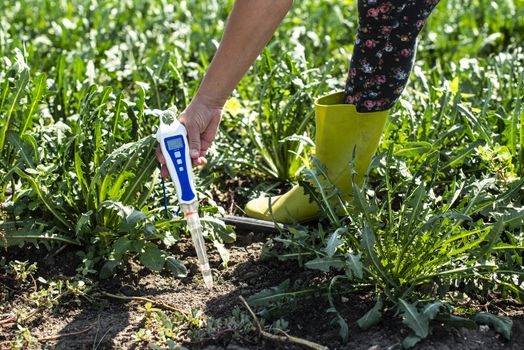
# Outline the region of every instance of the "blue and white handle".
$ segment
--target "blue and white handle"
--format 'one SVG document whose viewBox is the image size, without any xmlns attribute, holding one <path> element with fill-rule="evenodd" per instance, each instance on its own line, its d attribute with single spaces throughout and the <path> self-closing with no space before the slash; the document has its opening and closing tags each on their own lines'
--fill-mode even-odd
<svg viewBox="0 0 524 350">
<path fill-rule="evenodd" d="M 190 204 L 197 201 L 196 190 L 195 190 L 191 159 L 189 153 L 189 147 L 187 139 L 187 132 L 185 127 L 175 117 L 174 112 L 168 110 L 163 113 L 171 113 L 170 118 L 164 118 L 173 120 L 170 124 L 164 123 L 164 119 L 161 115 L 160 124 L 156 136 L 161 148 L 162 153 L 166 160 L 166 165 L 172 180 L 174 182 L 178 198 L 179 204 Z"/>
</svg>

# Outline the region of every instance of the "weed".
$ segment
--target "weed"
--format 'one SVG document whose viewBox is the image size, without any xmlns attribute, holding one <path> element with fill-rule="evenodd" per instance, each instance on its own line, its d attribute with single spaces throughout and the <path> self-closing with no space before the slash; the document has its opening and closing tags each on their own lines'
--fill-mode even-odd
<svg viewBox="0 0 524 350">
<path fill-rule="evenodd" d="M 70 279 L 47 280 L 41 277 L 36 277 L 38 268 L 36 263 L 15 260 L 0 268 L 11 281 L 12 287 L 11 291 L 18 290 L 23 290 L 18 297 L 24 300 L 24 304 L 17 304 L 13 307 L 8 299 L 0 308 L 0 312 L 10 316 L 7 323 L 2 327 L 9 327 L 13 329 L 5 341 L 0 342 L 1 346 L 6 345 L 13 349 L 24 349 L 40 345 L 41 339 L 31 334 L 31 324 L 34 320 L 42 317 L 46 312 L 53 311 L 66 307 L 72 303 L 78 306 L 84 301 L 91 301 L 89 295 L 92 285 L 90 280 L 82 279 L 77 276 Z"/>
</svg>

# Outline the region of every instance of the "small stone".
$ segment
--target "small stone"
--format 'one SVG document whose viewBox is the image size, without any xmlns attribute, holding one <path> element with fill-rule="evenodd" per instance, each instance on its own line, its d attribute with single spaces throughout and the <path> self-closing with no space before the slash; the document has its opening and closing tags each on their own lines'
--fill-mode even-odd
<svg viewBox="0 0 524 350">
<path fill-rule="evenodd" d="M 381 347 L 378 345 L 374 345 L 370 347 L 366 350 L 381 350 Z"/>
<path fill-rule="evenodd" d="M 341 299 L 342 302 L 345 303 L 349 302 L 349 298 L 342 296 Z"/>
<path fill-rule="evenodd" d="M 484 333 L 489 332 L 490 328 L 488 325 L 480 325 L 479 330 Z"/>
</svg>

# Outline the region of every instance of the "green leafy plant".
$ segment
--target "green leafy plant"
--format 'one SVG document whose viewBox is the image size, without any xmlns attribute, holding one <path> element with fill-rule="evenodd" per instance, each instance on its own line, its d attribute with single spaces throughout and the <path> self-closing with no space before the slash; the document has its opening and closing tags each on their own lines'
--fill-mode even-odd
<svg viewBox="0 0 524 350">
<path fill-rule="evenodd" d="M 480 180 L 457 179 L 437 197 L 431 187 L 439 171 L 435 153 L 429 156 L 409 181 L 405 181 L 392 188 L 389 181 L 391 169 L 399 168 L 392 163 L 391 148 L 384 166 L 384 189 L 376 188 L 373 192 L 360 190 L 357 184 L 353 184 L 353 205 L 345 211 L 349 214 L 346 220 L 337 218 L 338 208 L 346 205 L 326 179 L 320 163 L 306 173 L 307 177 L 303 184 L 318 202 L 333 227 L 328 231 L 309 232 L 309 236 L 293 234 L 290 239 L 282 240 L 295 253 L 279 257 L 306 259 L 305 267 L 326 272 L 331 270 L 340 271 L 344 274 L 334 278 L 330 286 L 342 280 L 351 280 L 354 288 L 372 285 L 404 315 L 405 322 L 415 333 L 404 341 L 407 348 L 429 335 L 429 322 L 437 317 L 451 317 L 451 310 L 438 300 L 433 303 L 424 302 L 436 294 L 444 301 L 449 292 L 462 285 L 466 286 L 464 292 L 479 293 L 478 286 L 483 285 L 483 293 L 500 288 L 507 288 L 522 298 L 524 290 L 512 278 L 522 272 L 518 265 L 514 265 L 499 253 L 503 251 L 520 250 L 521 246 L 504 243 L 502 234 L 511 235 L 513 227 L 519 227 L 524 220 L 523 211 L 510 209 L 505 215 L 494 215 L 490 212 L 502 212 L 524 183 L 523 179 L 509 185 L 508 190 L 497 195 L 486 195 L 485 190 L 495 183 L 493 179 Z M 380 321 L 380 310 L 384 305 L 381 297 L 375 306 L 358 321 L 359 325 L 365 329 Z M 332 304 L 331 311 L 336 312 L 336 320 L 341 325 L 342 339 L 348 339 L 347 326 Z M 300 290 L 277 294 L 282 296 L 300 295 Z M 423 309 L 405 300 L 422 300 Z M 429 184 L 424 182 L 422 174 L 432 174 Z M 276 294 L 268 291 L 268 301 Z M 334 202 L 332 198 L 338 198 L 339 202 Z M 324 186 L 320 190 L 314 186 Z"/>
<path fill-rule="evenodd" d="M 20 157 L 27 157 L 28 145 L 35 145 L 36 141 L 31 135 L 27 133 L 31 128 L 33 123 L 34 115 L 37 111 L 38 105 L 46 88 L 46 74 L 40 74 L 33 80 L 30 79 L 30 71 L 23 54 L 20 50 L 17 50 L 12 62 L 11 60 L 7 59 L 0 63 L 0 69 L 5 73 L 0 76 L 1 80 L 0 101 L 0 114 L 2 117 L 0 120 L 0 144 L 1 154 L 0 167 L 2 174 L 0 181 L 0 202 L 3 202 L 8 188 L 9 181 L 12 180 L 13 168 L 17 154 L 16 149 L 21 149 Z M 10 193 L 14 190 L 13 182 L 11 184 Z M 27 103 L 21 102 L 27 99 Z M 26 159 L 29 163 L 31 159 Z"/>
<path fill-rule="evenodd" d="M 64 128 L 48 135 L 46 142 L 40 144 L 23 142 L 11 133 L 19 154 L 24 155 L 18 159 L 14 172 L 22 183 L 29 185 L 30 190 L 14 193 L 14 214 L 27 214 L 29 209 L 32 217 L 37 217 L 43 213 L 47 218 L 38 229 L 42 232 L 59 232 L 64 243 L 72 240 L 77 244 L 89 247 L 84 258 L 92 264 L 106 260 L 100 272 L 102 278 L 111 275 L 116 267 L 122 263 L 129 254 L 138 254 L 142 263 L 151 270 L 159 271 L 165 266 L 177 276 L 185 276 L 186 271 L 182 263 L 157 247 L 156 241 L 163 240 L 172 244 L 174 240 L 172 234 L 170 240 L 156 230 L 154 222 L 140 208 L 147 210 L 146 203 L 154 188 L 154 182 L 150 183 L 151 177 L 157 166 L 153 151 L 157 141 L 151 136 L 132 142 L 133 132 L 118 128 L 125 105 L 121 95 L 112 98 L 110 88 L 98 89 L 95 85 L 83 90 L 83 97 L 79 106 L 78 117 L 71 127 Z M 19 226 L 15 231 L 19 241 L 25 233 Z M 110 103 L 114 103 L 115 110 L 107 108 Z M 30 227 L 26 225 L 21 228 L 34 230 L 35 226 Z M 126 140 L 132 141 L 120 146 Z M 177 228 L 175 221 L 171 228 Z"/>
<path fill-rule="evenodd" d="M 244 86 L 253 82 L 247 81 L 239 87 L 239 91 L 246 101 L 252 99 L 259 102 L 247 106 L 243 108 L 244 113 L 240 113 L 236 116 L 245 119 L 245 125 L 252 149 L 256 152 L 256 161 L 249 162 L 249 166 L 266 175 L 283 181 L 295 178 L 307 162 L 308 147 L 313 145 L 309 138 L 314 122 L 314 114 L 313 105 L 314 97 L 322 93 L 325 89 L 330 67 L 329 63 L 323 70 L 307 69 L 307 63 L 304 58 L 297 55 L 285 55 L 281 61 L 277 62 L 266 49 L 255 66 L 256 76 L 255 87 L 253 91 Z M 253 111 L 249 114 L 251 107 Z"/>
<path fill-rule="evenodd" d="M 272 239 L 282 249 L 271 254 L 282 260 L 293 259 L 332 278 L 318 289 L 289 282 L 252 296 L 250 300 L 268 319 L 280 318 L 287 307 L 305 298 L 328 297 L 329 311 L 344 337 L 349 336 L 344 314 L 337 310 L 337 294 L 351 286 L 357 291 L 372 288 L 376 305 L 357 322 L 364 329 L 377 323 L 385 309 L 396 311 L 413 332 L 403 344 L 410 347 L 428 334 L 435 323 L 473 327 L 482 322 L 509 337 L 510 323 L 506 319 L 456 308 L 451 296 L 461 292 L 488 298 L 492 294 L 522 298 L 522 249 L 524 238 L 522 232 L 524 156 L 524 122 L 523 107 L 524 65 L 523 36 L 524 1 L 449 1 L 439 3 L 420 36 L 413 76 L 397 106 L 392 109 L 382 145 L 366 184 L 355 192 L 353 203 L 344 201 L 320 164 L 309 164 L 308 149 L 314 141 L 312 103 L 325 92 L 342 88 L 358 25 L 356 2 L 297 0 L 260 59 L 243 79 L 226 109 L 219 137 L 210 152 L 209 166 L 198 175 L 205 213 L 218 213 L 216 198 L 232 207 L 241 206 L 252 190 L 268 192 L 297 176 L 303 167 L 309 194 L 323 208 L 324 216 L 319 226 L 290 227 L 290 233 Z M 180 109 L 187 106 L 215 52 L 233 1 L 87 1 L 18 0 L 0 2 L 0 37 L 0 244 L 2 251 L 29 243 L 54 248 L 60 244 L 73 245 L 83 260 L 78 274 L 99 273 L 103 278 L 112 274 L 130 257 L 152 270 L 167 269 L 182 277 L 186 268 L 168 252 L 182 231 L 183 221 L 178 218 L 165 219 L 156 199 L 161 197 L 155 171 L 153 134 L 159 110 L 175 105 Z M 233 231 L 207 216 L 203 224 L 225 263 L 229 257 L 225 244 L 234 241 Z M 231 324 L 248 327 L 235 312 L 235 319 L 210 328 L 209 337 Z M 25 325 L 17 335 L 21 348 L 35 339 Z M 151 328 L 163 323 L 155 310 L 148 316 L 159 317 Z M 238 184 L 233 190 L 226 175 Z M 164 328 L 176 332 L 177 326 Z"/>
<path fill-rule="evenodd" d="M 167 313 L 159 309 L 152 306 L 151 303 L 146 303 L 145 306 L 140 308 L 144 315 L 143 327 L 138 330 L 135 335 L 136 341 L 146 343 L 148 348 L 153 350 L 162 349 L 173 349 L 171 350 L 185 349 L 184 347 L 180 347 L 181 339 L 187 333 L 192 330 L 201 328 L 205 323 L 200 314 L 197 310 L 192 310 L 190 314 L 172 313 Z"/>
</svg>

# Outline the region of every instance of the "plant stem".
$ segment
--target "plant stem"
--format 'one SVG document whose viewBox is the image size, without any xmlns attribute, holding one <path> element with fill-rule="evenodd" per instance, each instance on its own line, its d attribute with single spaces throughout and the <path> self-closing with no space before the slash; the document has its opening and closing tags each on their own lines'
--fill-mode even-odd
<svg viewBox="0 0 524 350">
<path fill-rule="evenodd" d="M 328 348 L 319 344 L 300 338 L 292 336 L 288 334 L 282 330 L 278 330 L 284 334 L 281 336 L 272 334 L 267 332 L 263 330 L 255 314 L 249 306 L 245 299 L 240 295 L 239 298 L 246 308 L 255 322 L 256 328 L 260 335 L 268 339 L 278 342 L 289 343 L 298 345 L 306 347 L 311 349 L 318 350 L 328 350 Z"/>
</svg>

